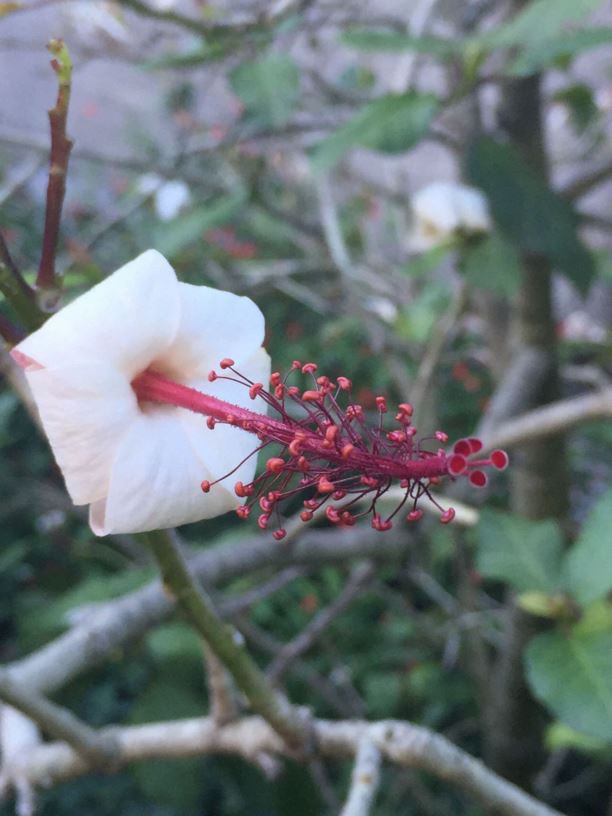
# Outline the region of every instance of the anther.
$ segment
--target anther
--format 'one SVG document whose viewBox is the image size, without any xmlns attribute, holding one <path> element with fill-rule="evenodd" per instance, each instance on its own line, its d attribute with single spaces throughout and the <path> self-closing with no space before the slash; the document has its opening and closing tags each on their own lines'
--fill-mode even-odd
<svg viewBox="0 0 612 816">
<path fill-rule="evenodd" d="M 217 425 L 217 421 L 215 418 L 208 416 L 206 422 L 207 426 L 210 430 L 214 430 L 216 423 Z"/>
<path fill-rule="evenodd" d="M 326 476 L 322 476 L 317 483 L 317 488 L 318 492 L 323 493 L 330 493 L 335 490 L 335 486 Z"/>
<path fill-rule="evenodd" d="M 273 457 L 268 459 L 266 463 L 266 470 L 271 473 L 277 474 L 281 472 L 285 466 L 285 462 L 282 458 L 278 457 Z"/>
<path fill-rule="evenodd" d="M 249 395 L 252 400 L 256 399 L 256 398 L 260 393 L 263 389 L 263 383 L 254 383 L 249 389 Z"/>
<path fill-rule="evenodd" d="M 387 413 L 387 407 L 386 400 L 384 396 L 375 396 L 375 400 L 379 413 Z"/>
<path fill-rule="evenodd" d="M 338 387 L 342 390 L 347 391 L 351 389 L 352 385 L 351 380 L 343 376 L 336 377 Z"/>
<path fill-rule="evenodd" d="M 201 483 L 201 489 L 204 493 L 208 493 L 210 491 L 211 487 L 211 482 L 208 480 L 203 480 Z"/>
<path fill-rule="evenodd" d="M 444 511 L 441 515 L 439 521 L 443 524 L 448 524 L 454 519 L 456 514 L 454 509 L 451 507 Z"/>
<path fill-rule="evenodd" d="M 419 509 L 415 509 L 407 514 L 406 519 L 410 522 L 415 522 L 420 520 L 424 516 L 423 511 Z"/>
<path fill-rule="evenodd" d="M 301 369 L 302 373 L 306 374 L 310 374 L 314 373 L 317 369 L 318 368 L 317 364 L 316 364 L 312 362 L 307 362 L 309 363 L 304 364 Z"/>
<path fill-rule="evenodd" d="M 214 382 L 217 378 L 218 376 L 214 370 L 211 370 L 208 374 L 207 378 L 209 382 Z"/>
<path fill-rule="evenodd" d="M 302 400 L 306 402 L 313 401 L 322 401 L 325 395 L 322 391 L 312 390 L 305 390 L 302 395 Z"/>
<path fill-rule="evenodd" d="M 225 369 L 230 368 L 235 365 L 235 361 L 233 359 L 229 358 L 223 358 L 220 362 L 219 364 L 222 369 Z"/>
<path fill-rule="evenodd" d="M 273 538 L 278 541 L 282 540 L 286 535 L 287 534 L 285 529 L 283 528 L 279 528 L 273 532 Z"/>
</svg>

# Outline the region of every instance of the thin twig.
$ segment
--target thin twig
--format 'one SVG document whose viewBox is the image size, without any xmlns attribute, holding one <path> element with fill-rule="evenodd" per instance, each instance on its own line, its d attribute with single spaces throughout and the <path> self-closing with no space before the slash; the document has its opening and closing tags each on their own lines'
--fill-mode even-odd
<svg viewBox="0 0 612 816">
<path fill-rule="evenodd" d="M 411 401 L 414 407 L 415 422 L 421 421 L 424 407 L 434 375 L 436 368 L 450 336 L 455 328 L 458 321 L 465 308 L 467 300 L 467 287 L 462 284 L 448 309 L 437 324 L 434 332 L 425 350 L 410 392 Z"/>
<path fill-rule="evenodd" d="M 313 647 L 316 642 L 333 621 L 344 612 L 362 591 L 374 573 L 373 565 L 369 563 L 361 564 L 356 566 L 341 593 L 329 606 L 319 612 L 300 633 L 295 639 L 285 645 L 267 670 L 267 675 L 272 682 L 277 683 L 294 660 Z"/>
<path fill-rule="evenodd" d="M 53 57 L 51 64 L 58 78 L 58 93 L 55 106 L 49 112 L 51 139 L 50 163 L 46 202 L 45 220 L 41 258 L 35 287 L 42 293 L 41 304 L 45 311 L 50 311 L 56 306 L 59 295 L 59 283 L 56 276 L 55 265 L 62 210 L 66 187 L 66 179 L 69 157 L 73 142 L 67 136 L 67 118 L 71 91 L 72 63 L 67 49 L 62 40 L 51 40 L 47 46 Z"/>
</svg>

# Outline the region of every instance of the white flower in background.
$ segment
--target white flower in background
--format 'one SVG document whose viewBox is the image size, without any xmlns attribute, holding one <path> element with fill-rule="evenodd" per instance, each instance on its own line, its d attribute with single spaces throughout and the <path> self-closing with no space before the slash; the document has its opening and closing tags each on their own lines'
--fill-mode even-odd
<svg viewBox="0 0 612 816">
<path fill-rule="evenodd" d="M 204 478 L 213 481 L 250 454 L 255 446 L 250 434 L 224 424 L 210 431 L 202 416 L 170 405 L 139 404 L 130 383 L 149 367 L 175 381 L 234 404 L 253 407 L 246 388 L 222 379 L 210 383 L 206 376 L 223 357 L 231 356 L 250 380 L 267 382 L 270 372 L 270 359 L 263 348 L 264 320 L 260 310 L 250 299 L 210 288 L 180 283 L 165 257 L 150 249 L 51 317 L 44 326 L 20 343 L 11 353 L 24 369 L 41 415 L 42 422 L 74 504 L 90 504 L 90 524 L 95 534 L 148 531 L 213 517 L 237 506 L 232 488 L 224 482 L 206 496 L 199 487 Z M 236 469 L 236 479 L 251 482 L 255 468 L 255 456 Z"/>
<path fill-rule="evenodd" d="M 177 216 L 181 210 L 189 204 L 191 197 L 188 186 L 182 181 L 178 180 L 175 180 L 166 182 L 159 187 L 155 194 L 154 200 L 155 210 L 157 215 L 160 220 L 165 221 L 171 220 Z"/>
<path fill-rule="evenodd" d="M 411 204 L 414 222 L 414 230 L 412 238 L 412 248 L 418 251 L 429 249 L 463 235 L 469 235 L 488 232 L 492 225 L 487 199 L 480 190 L 463 184 L 446 182 L 435 182 L 418 191 L 412 198 Z"/>
<path fill-rule="evenodd" d="M 136 185 L 136 190 L 143 196 L 153 196 L 154 206 L 158 218 L 163 221 L 171 220 L 190 203 L 191 197 L 190 190 L 186 183 L 180 180 L 167 181 L 153 173 L 147 173 L 140 177 Z"/>
</svg>

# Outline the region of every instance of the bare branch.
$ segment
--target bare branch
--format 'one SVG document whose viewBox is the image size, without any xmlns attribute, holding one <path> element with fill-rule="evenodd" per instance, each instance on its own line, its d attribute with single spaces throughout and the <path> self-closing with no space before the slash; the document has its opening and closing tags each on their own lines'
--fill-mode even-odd
<svg viewBox="0 0 612 816">
<path fill-rule="evenodd" d="M 29 717 L 46 733 L 56 739 L 64 740 L 75 749 L 78 754 L 85 758 L 87 762 L 95 767 L 107 767 L 112 765 L 117 755 L 117 747 L 112 737 L 108 734 L 100 734 L 85 723 L 81 721 L 68 710 L 57 705 L 37 694 L 17 685 L 8 678 L 0 673 L 0 698 Z"/>
<path fill-rule="evenodd" d="M 339 721 L 313 720 L 313 728 L 321 756 L 340 759 L 355 757 L 364 738 L 368 738 L 385 760 L 402 767 L 420 768 L 469 793 L 500 816 L 562 816 L 559 812 L 542 803 L 485 767 L 482 763 L 431 730 L 400 721 L 383 721 L 375 724 L 354 720 Z M 218 729 L 211 717 L 111 729 L 120 747 L 120 763 L 125 764 L 146 759 L 166 757 L 176 758 L 212 754 L 232 754 L 252 762 L 261 752 L 286 756 L 286 747 L 276 733 L 260 718 L 251 716 Z M 24 767 L 28 779 L 34 784 L 54 784 L 86 773 L 89 769 L 82 758 L 66 744 L 52 743 L 32 750 Z"/>
<path fill-rule="evenodd" d="M 359 742 L 352 775 L 349 796 L 339 816 L 368 816 L 374 800 L 379 783 L 381 758 L 380 750 L 367 733 Z"/>
<path fill-rule="evenodd" d="M 534 410 L 507 422 L 488 433 L 483 440 L 487 448 L 508 447 L 520 446 L 531 441 L 560 433 L 585 422 L 612 417 L 612 388 L 607 388 L 597 393 L 558 401 Z"/>
</svg>

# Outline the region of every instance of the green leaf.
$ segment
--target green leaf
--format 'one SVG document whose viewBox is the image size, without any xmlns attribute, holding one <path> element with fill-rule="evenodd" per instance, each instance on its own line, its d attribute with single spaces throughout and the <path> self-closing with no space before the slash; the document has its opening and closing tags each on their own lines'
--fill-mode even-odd
<svg viewBox="0 0 612 816">
<path fill-rule="evenodd" d="M 468 284 L 475 288 L 487 290 L 506 296 L 511 297 L 517 292 L 520 278 L 520 262 L 517 254 L 513 247 L 497 232 L 493 233 L 468 245 L 464 252 L 461 266 L 465 278 Z"/>
<path fill-rule="evenodd" d="M 559 64 L 572 58 L 584 51 L 601 45 L 608 44 L 612 39 L 612 28 L 608 27 L 589 28 L 556 36 L 538 43 L 532 47 L 528 47 L 512 62 L 506 70 L 510 75 L 521 76 L 535 73 L 543 68 Z"/>
<path fill-rule="evenodd" d="M 537 176 L 510 146 L 499 143 L 489 138 L 482 138 L 473 143 L 468 151 L 466 163 L 466 173 L 470 181 L 487 195 L 493 217 L 503 236 L 515 246 L 526 252 L 543 254 L 583 292 L 587 289 L 594 274 L 594 265 L 592 257 L 577 236 L 577 219 L 570 204 L 550 190 L 544 181 Z"/>
<path fill-rule="evenodd" d="M 136 763 L 131 766 L 130 770 L 144 794 L 154 803 L 171 806 L 178 813 L 194 813 L 201 804 L 202 789 L 205 779 L 202 772 L 206 763 L 200 758 L 187 759 L 182 758 L 177 760 L 149 760 Z M 187 687 L 182 683 L 173 682 L 171 678 L 165 675 L 153 681 L 137 699 L 130 711 L 129 722 L 134 725 L 203 715 L 205 702 L 196 689 Z"/>
<path fill-rule="evenodd" d="M 612 548 L 610 544 L 610 531 L 612 527 L 612 490 L 607 492 L 598 500 L 582 528 L 579 537 L 566 556 L 564 566 L 565 587 L 579 603 L 585 605 L 606 595 L 612 588 Z"/>
<path fill-rule="evenodd" d="M 547 748 L 552 751 L 567 749 L 571 749 L 588 753 L 596 753 L 600 752 L 606 748 L 606 744 L 604 740 L 598 739 L 585 734 L 562 723 L 557 721 L 550 726 L 547 730 L 545 740 Z"/>
<path fill-rule="evenodd" d="M 572 124 L 577 132 L 581 133 L 595 121 L 599 114 L 599 109 L 594 99 L 592 89 L 585 85 L 577 83 L 563 89 L 554 94 L 553 100 L 561 103 L 566 106 L 570 114 Z"/>
<path fill-rule="evenodd" d="M 554 712 L 562 722 L 590 736 L 612 741 L 612 632 L 604 632 L 582 635 L 574 633 L 569 636 L 556 631 L 535 636 L 526 649 L 526 666 L 528 682 L 535 696 Z"/>
<path fill-rule="evenodd" d="M 552 520 L 530 521 L 517 516 L 487 510 L 482 512 L 477 529 L 478 546 L 476 563 L 477 569 L 483 576 L 508 582 L 512 587 L 521 592 L 536 590 L 547 593 L 554 593 L 559 586 L 560 563 L 562 547 L 562 538 L 558 527 Z"/>
<path fill-rule="evenodd" d="M 315 148 L 312 161 L 315 172 L 322 172 L 331 168 L 353 147 L 364 147 L 387 153 L 399 153 L 409 150 L 424 136 L 438 108 L 438 101 L 434 96 L 410 91 L 403 94 L 387 94 L 365 105 L 352 119 L 329 136 Z"/>
<path fill-rule="evenodd" d="M 243 205 L 244 197 L 242 193 L 236 193 L 205 205 L 200 205 L 185 212 L 168 222 L 159 225 L 155 238 L 155 244 L 161 253 L 172 258 L 195 242 L 204 242 L 205 232 L 210 229 L 227 223 Z"/>
<path fill-rule="evenodd" d="M 370 52 L 396 52 L 411 51 L 441 57 L 453 57 L 461 54 L 465 47 L 465 41 L 458 39 L 447 39 L 431 36 L 421 36 L 417 37 L 399 32 L 367 29 L 352 29 L 342 34 L 340 39 L 343 44 L 361 51 Z"/>
<path fill-rule="evenodd" d="M 300 79 L 298 67 L 292 59 L 285 55 L 272 53 L 257 61 L 243 63 L 229 73 L 229 81 L 234 92 L 244 104 L 246 116 L 251 122 L 259 127 L 281 127 L 288 122 L 295 110 L 300 97 Z"/>
<path fill-rule="evenodd" d="M 534 0 L 509 21 L 498 28 L 481 36 L 479 40 L 489 47 L 506 47 L 530 45 L 546 41 L 562 32 L 567 24 L 582 19 L 602 4 L 603 0 Z"/>
</svg>

